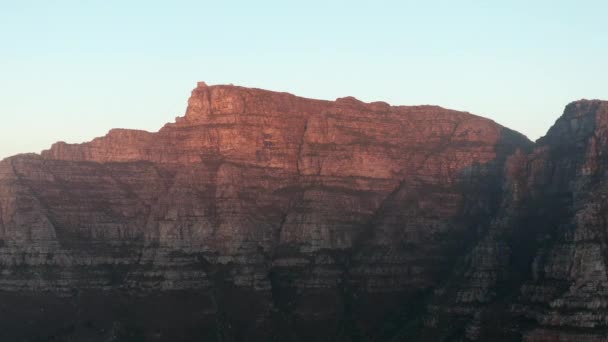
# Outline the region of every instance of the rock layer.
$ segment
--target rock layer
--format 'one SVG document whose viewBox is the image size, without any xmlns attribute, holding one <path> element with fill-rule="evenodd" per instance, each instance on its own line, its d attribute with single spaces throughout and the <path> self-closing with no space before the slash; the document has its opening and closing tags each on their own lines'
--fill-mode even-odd
<svg viewBox="0 0 608 342">
<path fill-rule="evenodd" d="M 185 115 L 154 133 L 130 130 L 111 130 L 107 136 L 82 144 L 57 143 L 40 155 L 19 155 L 0 162 L 0 295 L 4 320 L 0 340 L 50 339 L 175 341 L 180 340 L 267 340 L 288 341 L 321 340 L 344 341 L 366 340 L 525 339 L 536 342 L 558 338 L 600 340 L 606 327 L 605 218 L 602 201 L 604 164 L 602 152 L 608 138 L 608 105 L 597 100 L 572 103 L 546 136 L 534 145 L 521 135 L 482 117 L 432 106 L 391 106 L 383 102 L 365 103 L 351 97 L 328 101 L 306 99 L 289 94 L 231 86 L 208 86 L 201 82 L 193 92 Z"/>
</svg>

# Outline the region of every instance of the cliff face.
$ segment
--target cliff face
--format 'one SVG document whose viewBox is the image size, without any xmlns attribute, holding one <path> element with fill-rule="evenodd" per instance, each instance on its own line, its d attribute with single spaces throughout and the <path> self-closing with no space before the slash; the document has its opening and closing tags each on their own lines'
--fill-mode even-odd
<svg viewBox="0 0 608 342">
<path fill-rule="evenodd" d="M 603 204 L 603 151 L 608 135 L 608 105 L 595 100 L 572 103 L 545 138 L 534 145 L 524 137 L 482 117 L 432 106 L 397 107 L 381 102 L 365 103 L 349 97 L 330 101 L 313 100 L 264 90 L 199 84 L 189 100 L 186 114 L 155 133 L 114 129 L 104 137 L 79 145 L 58 143 L 40 155 L 20 155 L 0 162 L 0 316 L 12 318 L 1 322 L 0 340 L 50 339 L 125 340 L 319 340 L 482 339 L 487 338 L 547 340 L 557 337 L 599 339 L 606 325 L 604 289 L 606 239 Z"/>
<path fill-rule="evenodd" d="M 607 191 L 606 182 L 608 139 L 608 102 L 582 100 L 568 105 L 563 114 L 545 136 L 537 141 L 532 152 L 528 154 L 516 153 L 508 158 L 503 186 L 503 201 L 486 234 L 462 260 L 452 273 L 450 280 L 435 290 L 426 315 L 426 336 L 446 336 L 455 331 L 471 340 L 583 341 L 604 341 L 608 338 L 607 291 L 608 239 L 606 222 L 608 212 L 605 208 Z"/>
<path fill-rule="evenodd" d="M 531 341 L 541 341 L 559 337 L 564 341 L 607 340 L 608 316 L 607 308 L 608 270 L 608 214 L 606 197 L 608 193 L 607 180 L 608 160 L 605 153 L 608 149 L 608 103 L 599 101 L 580 101 L 567 106 L 564 114 L 538 144 L 528 163 L 528 181 L 533 190 L 529 196 L 534 203 L 532 215 L 537 232 L 538 248 L 531 262 L 531 277 L 521 288 L 522 312 L 542 326 L 533 330 L 527 338 Z"/>
</svg>

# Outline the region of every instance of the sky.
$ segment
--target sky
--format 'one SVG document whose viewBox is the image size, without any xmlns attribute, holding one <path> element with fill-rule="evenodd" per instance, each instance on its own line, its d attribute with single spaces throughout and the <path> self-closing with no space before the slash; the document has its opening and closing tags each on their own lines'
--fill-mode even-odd
<svg viewBox="0 0 608 342">
<path fill-rule="evenodd" d="M 608 99 L 608 1 L 571 0 L 447 1 L 355 1 L 308 0 L 304 1 L 238 1 L 42 0 L 0 0 L 0 159 L 18 153 L 39 152 L 58 140 L 76 144 L 103 135 L 111 128 L 134 128 L 154 131 L 184 114 L 188 97 L 198 80 L 213 84 L 232 84 L 288 92 L 307 97 L 328 99 L 352 95 L 364 101 L 385 101 L 395 105 L 432 104 L 482 115 L 526 135 L 533 140 L 545 134 L 569 102 L 583 98 Z"/>
</svg>

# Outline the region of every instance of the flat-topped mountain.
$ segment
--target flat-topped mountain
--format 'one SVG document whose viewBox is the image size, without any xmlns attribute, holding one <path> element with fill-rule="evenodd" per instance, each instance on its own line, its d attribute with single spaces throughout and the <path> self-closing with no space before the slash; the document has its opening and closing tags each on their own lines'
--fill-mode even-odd
<svg viewBox="0 0 608 342">
<path fill-rule="evenodd" d="M 119 129 L 84 144 L 57 143 L 40 155 L 20 155 L 0 161 L 0 328 L 0 340 L 173 341 L 273 341 L 530 340 L 602 340 L 608 336 L 606 305 L 608 233 L 604 208 L 608 102 L 585 100 L 571 103 L 546 136 L 534 144 L 522 135 L 479 116 L 432 106 L 392 106 L 383 102 L 365 103 L 349 96 L 332 101 L 308 99 L 284 93 L 226 85 L 208 86 L 200 81 L 189 100 L 186 114 L 155 132 Z"/>
</svg>

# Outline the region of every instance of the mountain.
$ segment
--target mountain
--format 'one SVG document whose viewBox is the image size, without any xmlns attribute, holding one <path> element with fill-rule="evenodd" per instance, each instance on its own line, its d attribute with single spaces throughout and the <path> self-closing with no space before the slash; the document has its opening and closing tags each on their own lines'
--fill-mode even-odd
<svg viewBox="0 0 608 342">
<path fill-rule="evenodd" d="M 607 185 L 608 102 L 583 100 L 571 103 L 546 136 L 533 143 L 522 135 L 479 116 L 432 106 L 392 106 L 383 102 L 365 103 L 349 96 L 332 101 L 307 99 L 284 93 L 226 85 L 208 86 L 201 81 L 191 95 L 186 113 L 155 133 L 119 129 L 85 144 L 58 143 L 40 154 L 17 155 L 0 163 L 0 341 L 292 341 L 600 341 L 608 338 L 608 236 Z"/>
</svg>

